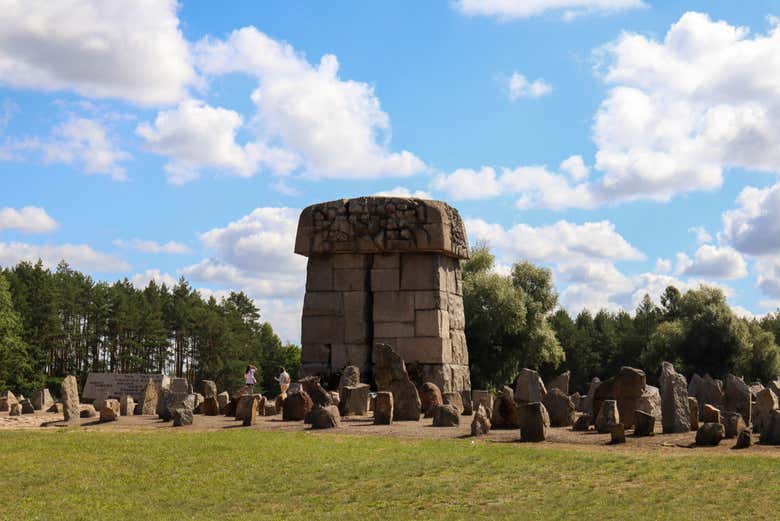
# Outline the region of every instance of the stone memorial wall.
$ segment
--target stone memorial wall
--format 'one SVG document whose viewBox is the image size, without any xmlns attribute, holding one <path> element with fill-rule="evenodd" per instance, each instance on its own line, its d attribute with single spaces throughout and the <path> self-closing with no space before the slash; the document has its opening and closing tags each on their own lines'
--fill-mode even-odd
<svg viewBox="0 0 780 521">
<path fill-rule="evenodd" d="M 468 354 L 465 337 L 460 259 L 468 258 L 469 253 L 464 226 L 457 211 L 443 202 L 404 198 L 364 197 L 316 204 L 303 210 L 299 221 L 295 252 L 308 257 L 307 278 L 302 321 L 302 374 L 307 375 L 327 375 L 340 371 L 347 365 L 359 366 L 365 382 L 371 375 L 374 344 L 388 343 L 409 364 L 419 364 L 425 381 L 434 382 L 446 392 L 470 389 Z"/>
<path fill-rule="evenodd" d="M 169 377 L 161 374 L 150 374 L 132 373 L 128 374 L 112 373 L 89 372 L 82 394 L 82 398 L 87 401 L 94 400 L 106 393 L 105 397 L 118 399 L 125 395 L 132 396 L 134 400 L 141 401 L 141 395 L 150 378 L 163 388 L 168 388 L 170 383 Z"/>
</svg>

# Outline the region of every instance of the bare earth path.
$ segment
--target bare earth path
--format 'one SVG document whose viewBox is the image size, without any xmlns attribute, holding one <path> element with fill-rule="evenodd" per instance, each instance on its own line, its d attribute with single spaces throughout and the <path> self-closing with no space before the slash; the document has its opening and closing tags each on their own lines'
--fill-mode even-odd
<svg viewBox="0 0 780 521">
<path fill-rule="evenodd" d="M 418 422 L 396 422 L 389 426 L 373 425 L 371 416 L 342 418 L 342 426 L 337 429 L 322 431 L 313 431 L 301 422 L 286 422 L 281 420 L 281 415 L 267 417 L 259 416 L 255 426 L 247 427 L 229 417 L 196 415 L 194 425 L 174 428 L 171 422 L 163 422 L 155 416 L 122 416 L 118 422 L 100 423 L 97 418 L 81 419 L 69 424 L 63 421 L 60 413 L 37 412 L 15 417 L 0 412 L 0 439 L 4 430 L 34 429 L 35 430 L 65 428 L 105 432 L 160 432 L 174 430 L 178 432 L 200 432 L 227 429 L 239 429 L 283 432 L 308 432 L 313 435 L 345 434 L 362 436 L 371 435 L 391 436 L 409 439 L 469 439 L 474 443 L 518 443 L 519 430 L 493 430 L 486 437 L 470 438 L 470 427 L 471 417 L 461 416 L 461 425 L 451 428 L 431 427 L 432 419 L 422 419 Z M 630 430 L 625 444 L 609 445 L 610 435 L 594 432 L 575 432 L 568 428 L 551 428 L 543 445 L 576 449 L 623 452 L 661 452 L 665 454 L 690 454 L 694 451 L 709 454 L 717 453 L 733 455 L 760 455 L 780 457 L 780 446 L 759 445 L 757 435 L 753 435 L 753 446 L 745 450 L 734 450 L 735 439 L 725 439 L 716 447 L 692 447 L 696 433 L 662 434 L 658 430 L 655 436 L 638 438 L 631 436 Z"/>
</svg>

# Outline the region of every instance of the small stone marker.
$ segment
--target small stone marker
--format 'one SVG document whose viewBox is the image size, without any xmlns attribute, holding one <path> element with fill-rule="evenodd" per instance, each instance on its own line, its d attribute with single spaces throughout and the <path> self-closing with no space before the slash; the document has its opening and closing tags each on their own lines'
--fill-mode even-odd
<svg viewBox="0 0 780 521">
<path fill-rule="evenodd" d="M 364 416 L 367 414 L 370 386 L 367 384 L 360 383 L 353 386 L 343 386 L 340 397 L 340 413 L 344 416 Z"/>
<path fill-rule="evenodd" d="M 120 399 L 120 412 L 122 416 L 133 416 L 135 412 L 135 402 L 133 398 L 129 395 L 123 395 Z"/>
<path fill-rule="evenodd" d="M 719 409 L 709 404 L 705 404 L 703 408 L 702 417 L 702 423 L 721 423 L 721 415 Z"/>
<path fill-rule="evenodd" d="M 432 425 L 435 427 L 453 427 L 459 425 L 460 415 L 455 405 L 451 404 L 443 404 L 441 405 L 436 405 L 433 409 L 433 421 Z"/>
<path fill-rule="evenodd" d="M 513 397 L 512 389 L 508 386 L 504 386 L 503 390 L 499 393 L 495 400 L 491 418 L 492 429 L 515 429 L 520 428 L 520 419 L 516 404 Z"/>
<path fill-rule="evenodd" d="M 724 411 L 721 416 L 725 431 L 725 438 L 734 438 L 741 432 L 747 428 L 745 421 L 738 412 Z"/>
<path fill-rule="evenodd" d="M 600 433 L 610 433 L 612 427 L 620 422 L 620 415 L 618 409 L 616 400 L 604 400 L 602 404 L 595 422 L 596 430 Z"/>
<path fill-rule="evenodd" d="M 284 421 L 302 421 L 311 410 L 313 406 L 313 403 L 309 395 L 304 391 L 293 393 L 288 393 L 286 398 L 284 401 L 282 411 Z"/>
<path fill-rule="evenodd" d="M 459 415 L 463 415 L 465 409 L 462 400 L 462 395 L 458 392 L 447 392 L 442 394 L 444 404 L 453 405 L 457 410 Z"/>
<path fill-rule="evenodd" d="M 654 435 L 655 423 L 656 417 L 643 411 L 635 411 L 635 422 L 634 435 L 639 437 L 650 436 Z"/>
<path fill-rule="evenodd" d="M 225 410 L 230 400 L 229 392 L 223 391 L 216 396 L 219 408 L 219 414 L 225 414 Z"/>
<path fill-rule="evenodd" d="M 392 424 L 393 412 L 393 408 L 394 406 L 392 393 L 385 391 L 377 392 L 374 404 L 374 424 L 379 425 L 388 425 Z"/>
<path fill-rule="evenodd" d="M 421 409 L 425 418 L 431 418 L 433 415 L 433 408 L 438 405 L 442 405 L 444 403 L 441 391 L 435 383 L 431 382 L 426 382 L 421 385 L 420 391 Z"/>
<path fill-rule="evenodd" d="M 763 424 L 759 440 L 761 444 L 774 445 L 780 445 L 780 410 L 773 410 Z"/>
<path fill-rule="evenodd" d="M 173 424 L 174 427 L 186 426 L 187 425 L 192 425 L 194 420 L 193 410 L 186 408 L 181 408 L 181 407 L 173 410 L 172 414 Z"/>
<path fill-rule="evenodd" d="M 550 420 L 546 409 L 542 403 L 538 402 L 534 402 L 519 406 L 521 441 L 530 442 L 540 442 L 546 439 L 547 430 L 550 425 Z"/>
<path fill-rule="evenodd" d="M 21 403 L 22 410 L 22 414 L 32 414 L 36 411 L 35 410 L 32 403 L 30 399 L 24 399 Z"/>
<path fill-rule="evenodd" d="M 397 353 L 393 349 L 390 345 L 377 343 L 374 350 L 374 374 L 377 387 L 379 391 L 388 391 L 393 394 L 394 404 L 394 421 L 419 421 L 421 410 L 421 401 L 416 386 L 409 378 L 403 358 Z"/>
<path fill-rule="evenodd" d="M 687 382 L 684 376 L 676 372 L 672 364 L 667 362 L 663 362 L 660 379 L 660 389 L 662 401 L 662 422 L 663 434 L 688 432 L 691 430 L 690 413 L 690 406 L 688 402 Z"/>
<path fill-rule="evenodd" d="M 696 437 L 696 445 L 707 445 L 714 446 L 718 445 L 725 435 L 724 425 L 720 423 L 703 423 L 697 432 Z"/>
<path fill-rule="evenodd" d="M 610 431 L 611 435 L 611 439 L 610 444 L 614 445 L 617 444 L 621 444 L 626 442 L 625 429 L 623 423 L 618 423 L 612 426 Z"/>
<path fill-rule="evenodd" d="M 751 395 L 750 387 L 741 379 L 731 374 L 727 374 L 724 381 L 724 410 L 739 413 L 746 424 L 750 424 L 752 416 Z"/>
<path fill-rule="evenodd" d="M 258 394 L 243 396 L 237 406 L 237 414 L 236 419 L 242 420 L 243 426 L 251 426 L 255 424 L 258 413 L 258 410 L 262 402 L 264 408 L 264 397 Z"/>
<path fill-rule="evenodd" d="M 583 432 L 588 431 L 593 423 L 592 419 L 589 414 L 582 414 L 577 418 L 572 427 L 573 431 Z"/>
<path fill-rule="evenodd" d="M 488 419 L 491 419 L 493 408 L 494 398 L 493 393 L 487 390 L 473 390 L 471 391 L 473 407 L 476 410 L 480 404 L 484 407 L 485 413 Z"/>
<path fill-rule="evenodd" d="M 699 414 L 700 410 L 698 402 L 696 398 L 689 396 L 688 399 L 691 428 L 692 431 L 697 431 L 699 427 Z"/>
<path fill-rule="evenodd" d="M 69 421 L 80 417 L 80 405 L 78 393 L 78 386 L 76 378 L 72 375 L 68 375 L 63 380 L 61 387 L 61 394 L 63 406 L 63 412 L 65 421 Z"/>
<path fill-rule="evenodd" d="M 120 414 L 120 405 L 118 400 L 114 399 L 106 399 L 103 407 L 100 412 L 100 422 L 105 422 L 118 421 Z"/>
<path fill-rule="evenodd" d="M 9 411 L 9 416 L 20 416 L 22 412 L 22 407 L 20 403 L 18 402 L 14 402 L 10 404 Z"/>
<path fill-rule="evenodd" d="M 565 427 L 573 425 L 575 418 L 575 406 L 567 395 L 558 387 L 551 388 L 542 401 L 549 415 L 551 426 L 556 427 Z"/>
<path fill-rule="evenodd" d="M 160 392 L 160 389 L 154 379 L 150 378 L 149 379 L 142 393 L 140 405 L 142 406 L 141 413 L 143 415 L 153 415 L 157 414 L 157 409 Z"/>
<path fill-rule="evenodd" d="M 83 418 L 93 418 L 99 416 L 96 410 L 92 404 L 85 404 L 81 406 L 80 417 Z"/>
<path fill-rule="evenodd" d="M 471 425 L 471 435 L 477 437 L 487 435 L 491 428 L 491 423 L 489 418 L 487 417 L 487 413 L 483 404 L 479 404 L 474 414 Z"/>
<path fill-rule="evenodd" d="M 751 434 L 749 430 L 744 430 L 739 433 L 737 437 L 737 441 L 734 448 L 739 449 L 749 448 L 751 446 L 752 442 L 751 438 Z"/>
<path fill-rule="evenodd" d="M 527 368 L 523 368 L 517 377 L 515 383 L 515 391 L 514 398 L 516 402 L 521 403 L 541 402 L 547 393 L 547 390 L 541 378 L 537 372 Z"/>
<path fill-rule="evenodd" d="M 34 409 L 38 410 L 42 410 L 46 411 L 55 403 L 51 396 L 50 392 L 48 388 L 43 388 L 45 389 L 38 390 L 33 393 L 31 401 Z"/>
</svg>

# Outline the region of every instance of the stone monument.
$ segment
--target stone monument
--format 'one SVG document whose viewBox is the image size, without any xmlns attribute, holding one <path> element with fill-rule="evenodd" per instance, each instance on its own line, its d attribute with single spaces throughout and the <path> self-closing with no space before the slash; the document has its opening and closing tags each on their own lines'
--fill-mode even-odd
<svg viewBox="0 0 780 521">
<path fill-rule="evenodd" d="M 444 393 L 471 389 L 465 336 L 460 260 L 468 258 L 469 252 L 464 225 L 457 211 L 443 202 L 409 198 L 387 197 L 362 197 L 315 204 L 303 210 L 298 225 L 295 252 L 308 257 L 307 276 L 302 322 L 302 375 L 330 375 L 351 364 L 360 368 L 363 382 L 371 379 L 374 347 L 377 343 L 389 344 L 410 366 L 419 365 L 424 380 L 436 383 Z"/>
</svg>

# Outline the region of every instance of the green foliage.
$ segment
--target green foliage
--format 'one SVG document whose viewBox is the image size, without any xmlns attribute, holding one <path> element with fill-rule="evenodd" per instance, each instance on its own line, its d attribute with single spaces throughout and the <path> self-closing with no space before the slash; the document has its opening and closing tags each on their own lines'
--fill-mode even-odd
<svg viewBox="0 0 780 521">
<path fill-rule="evenodd" d="M 57 394 L 57 383 L 65 374 L 72 373 L 84 378 L 89 371 L 109 371 L 170 374 L 187 377 L 191 380 L 214 379 L 219 388 L 237 389 L 242 385 L 245 365 L 252 363 L 261 370 L 258 375 L 264 390 L 272 390 L 276 367 L 283 364 L 294 377 L 300 364 L 300 349 L 296 346 L 283 346 L 270 325 L 261 320 L 259 310 L 245 293 L 232 293 L 220 302 L 213 298 L 205 300 L 183 278 L 172 288 L 150 282 L 145 289 L 137 289 L 126 279 L 110 284 L 96 282 L 61 262 L 53 273 L 41 264 L 24 263 L 0 272 L 0 340 L 0 366 L 0 390 L 8 388 L 26 393 L 45 384 Z"/>
</svg>

